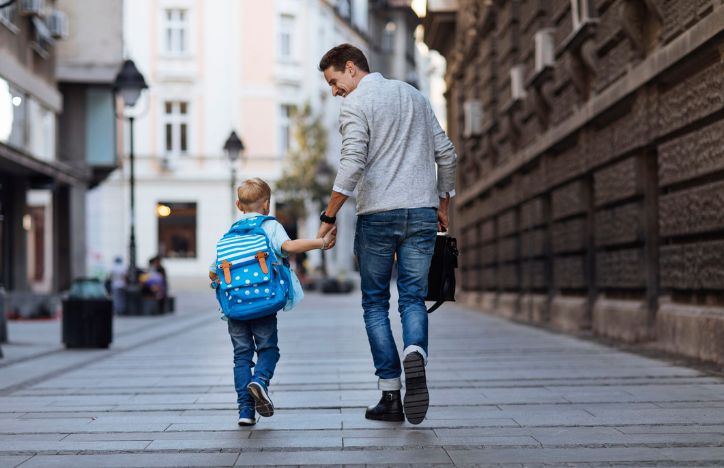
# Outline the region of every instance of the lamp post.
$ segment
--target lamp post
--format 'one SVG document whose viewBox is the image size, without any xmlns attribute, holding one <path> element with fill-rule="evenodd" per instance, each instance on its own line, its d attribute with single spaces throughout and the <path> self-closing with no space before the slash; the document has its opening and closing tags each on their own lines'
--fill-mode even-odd
<svg viewBox="0 0 724 468">
<path fill-rule="evenodd" d="M 327 201 L 327 197 L 331 190 L 332 182 L 332 178 L 335 174 L 334 170 L 327 161 L 326 159 L 322 159 L 318 163 L 315 168 L 314 180 L 317 186 L 314 191 L 318 197 L 319 205 L 323 211 L 326 207 Z M 325 252 L 320 250 L 321 260 L 321 267 L 323 278 L 327 280 L 327 266 Z"/>
<path fill-rule="evenodd" d="M 235 192 L 236 174 L 236 162 L 239 158 L 241 153 L 245 148 L 242 141 L 238 136 L 235 131 L 232 130 L 223 147 L 231 166 L 231 179 L 230 183 L 231 197 L 231 221 L 233 222 L 235 215 L 235 202 L 237 197 Z"/>
<path fill-rule="evenodd" d="M 130 188 L 130 225 L 128 291 L 128 299 L 126 303 L 126 311 L 131 310 L 133 306 L 139 306 L 140 290 L 137 279 L 135 227 L 135 165 L 134 142 L 134 116 L 128 116 L 129 130 Z M 121 97 L 125 109 L 133 108 L 137 102 L 143 89 L 149 88 L 143 76 L 138 70 L 132 60 L 125 60 L 115 79 L 114 86 L 114 92 Z"/>
</svg>

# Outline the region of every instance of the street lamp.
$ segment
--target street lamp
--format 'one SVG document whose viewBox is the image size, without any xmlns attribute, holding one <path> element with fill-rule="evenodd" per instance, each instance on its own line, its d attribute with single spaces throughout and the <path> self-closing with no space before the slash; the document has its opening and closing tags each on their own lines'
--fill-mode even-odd
<svg viewBox="0 0 724 468">
<path fill-rule="evenodd" d="M 235 207 L 236 195 L 235 191 L 236 175 L 236 162 L 239 158 L 241 153 L 245 148 L 242 141 L 238 136 L 235 131 L 232 130 L 223 147 L 231 166 L 231 179 L 230 186 L 232 199 L 231 208 L 231 219 L 233 223 L 235 215 Z"/>
<path fill-rule="evenodd" d="M 140 299 L 140 290 L 137 279 L 135 228 L 135 165 L 134 142 L 134 116 L 130 114 L 127 118 L 129 122 L 130 194 L 130 227 L 128 287 L 129 299 L 133 298 L 133 301 L 127 301 L 127 310 L 131 310 L 130 305 L 141 305 L 136 301 Z M 126 59 L 123 64 L 115 79 L 114 86 L 114 93 L 121 98 L 125 109 L 133 108 L 137 102 L 143 89 L 149 88 L 143 76 L 136 67 L 133 61 Z"/>
</svg>

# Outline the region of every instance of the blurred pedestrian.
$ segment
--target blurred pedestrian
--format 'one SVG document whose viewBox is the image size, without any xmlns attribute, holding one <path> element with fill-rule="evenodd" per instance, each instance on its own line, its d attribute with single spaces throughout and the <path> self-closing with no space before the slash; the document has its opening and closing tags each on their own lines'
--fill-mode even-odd
<svg viewBox="0 0 724 468">
<path fill-rule="evenodd" d="M 155 299 L 159 301 L 159 307 L 161 307 L 162 303 L 166 296 L 166 290 L 167 286 L 165 278 L 165 270 L 160 265 L 160 257 L 156 256 L 150 258 L 148 264 L 148 270 L 140 275 L 139 280 L 142 286 L 142 292 L 145 297 Z"/>
<path fill-rule="evenodd" d="M 430 405 L 425 370 L 428 357 L 428 318 L 424 301 L 427 291 L 427 278 L 438 229 L 447 230 L 449 199 L 454 196 L 456 160 L 454 147 L 440 126 L 429 103 L 422 94 L 409 84 L 384 78 L 380 73 L 371 73 L 365 55 L 358 48 L 346 43 L 330 49 L 322 58 L 318 66 L 334 95 L 343 97 L 339 119 L 342 144 L 339 168 L 327 208 L 320 216 L 319 238 L 334 227 L 337 211 L 357 189 L 357 220 L 354 249 L 359 261 L 365 325 L 382 396 L 378 404 L 368 408 L 364 417 L 376 420 L 422 422 Z M 390 283 L 395 256 L 397 256 L 397 283 L 404 344 L 402 365 L 390 327 L 389 314 Z M 405 394 L 403 403 L 400 396 L 402 366 L 405 372 Z"/>
<path fill-rule="evenodd" d="M 125 290 L 127 283 L 127 270 L 123 264 L 123 259 L 118 255 L 114 260 L 110 273 L 110 277 L 111 295 L 113 303 L 113 309 L 115 314 L 122 314 L 125 310 Z"/>
</svg>

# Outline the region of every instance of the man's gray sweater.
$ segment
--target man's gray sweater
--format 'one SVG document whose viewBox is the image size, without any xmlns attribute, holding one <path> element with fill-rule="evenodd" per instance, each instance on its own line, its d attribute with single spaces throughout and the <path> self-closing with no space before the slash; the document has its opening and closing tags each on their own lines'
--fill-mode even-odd
<svg viewBox="0 0 724 468">
<path fill-rule="evenodd" d="M 456 159 L 454 147 L 440 126 L 426 98 L 413 87 L 401 81 L 385 79 L 380 73 L 371 73 L 361 80 L 355 90 L 345 97 L 340 110 L 340 131 L 342 135 L 342 146 L 339 168 L 333 190 L 351 197 L 357 187 L 357 215 L 403 208 L 438 207 L 439 197 L 454 196 Z"/>
</svg>

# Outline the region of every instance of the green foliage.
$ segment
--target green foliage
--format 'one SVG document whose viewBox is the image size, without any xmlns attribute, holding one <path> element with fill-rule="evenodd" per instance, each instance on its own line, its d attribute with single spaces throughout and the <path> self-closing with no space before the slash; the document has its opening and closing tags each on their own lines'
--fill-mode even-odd
<svg viewBox="0 0 724 468">
<path fill-rule="evenodd" d="M 325 204 L 327 198 L 331 192 L 333 183 L 334 171 L 326 160 L 327 144 L 327 130 L 323 125 L 319 116 L 313 114 L 310 104 L 306 103 L 301 111 L 295 110 L 292 116 L 292 127 L 294 144 L 285 158 L 281 177 L 275 185 L 280 198 L 285 204 L 291 215 L 297 218 L 306 217 L 305 200 L 310 200 L 320 207 Z"/>
</svg>

